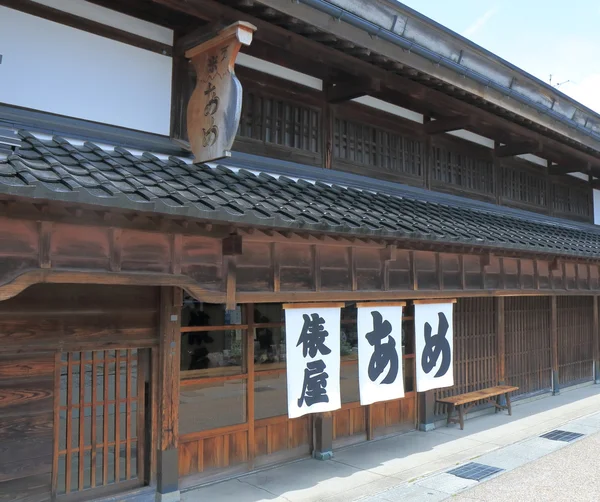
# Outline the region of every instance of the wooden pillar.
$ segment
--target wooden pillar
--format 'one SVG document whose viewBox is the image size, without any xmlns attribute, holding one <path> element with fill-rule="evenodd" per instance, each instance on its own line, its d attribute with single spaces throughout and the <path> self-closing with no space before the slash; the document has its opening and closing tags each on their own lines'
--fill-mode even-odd
<svg viewBox="0 0 600 502">
<path fill-rule="evenodd" d="M 246 338 L 246 348 L 247 372 L 248 376 L 247 383 L 247 411 L 248 415 L 247 419 L 248 423 L 248 458 L 250 466 L 254 468 L 255 450 L 255 377 L 254 354 L 254 341 L 255 331 L 254 324 L 255 320 L 254 315 L 254 304 L 250 303 L 245 306 L 245 322 L 248 327 Z"/>
<path fill-rule="evenodd" d="M 497 335 L 497 377 L 499 385 L 504 385 L 506 381 L 505 366 L 506 341 L 505 334 L 505 297 L 497 297 L 496 300 Z"/>
<path fill-rule="evenodd" d="M 333 416 L 331 412 L 327 412 L 323 413 L 314 414 L 313 425 L 314 444 L 313 455 L 314 458 L 320 460 L 328 460 L 333 458 Z"/>
<path fill-rule="evenodd" d="M 418 393 L 418 430 L 426 432 L 435 429 L 435 399 L 434 390 Z"/>
<path fill-rule="evenodd" d="M 160 342 L 159 351 L 158 418 L 157 483 L 158 500 L 179 500 L 178 444 L 180 364 L 181 336 L 181 325 L 182 289 L 173 287 L 162 287 L 160 297 Z"/>
<path fill-rule="evenodd" d="M 600 330 L 599 321 L 598 300 L 598 296 L 593 296 L 593 324 L 594 358 L 594 378 L 596 384 L 600 383 Z"/>
<path fill-rule="evenodd" d="M 557 395 L 560 393 L 559 384 L 559 374 L 558 351 L 558 338 L 557 315 L 557 296 L 551 296 L 551 343 L 552 365 L 552 391 L 553 395 Z"/>
</svg>

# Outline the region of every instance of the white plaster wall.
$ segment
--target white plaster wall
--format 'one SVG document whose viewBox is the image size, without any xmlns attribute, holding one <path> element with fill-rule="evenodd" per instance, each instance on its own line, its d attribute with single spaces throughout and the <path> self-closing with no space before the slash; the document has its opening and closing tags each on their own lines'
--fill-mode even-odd
<svg viewBox="0 0 600 502">
<path fill-rule="evenodd" d="M 83 0 L 32 0 L 38 3 L 87 19 L 103 24 L 169 45 L 173 45 L 173 30 L 130 16 L 91 3 Z"/>
<path fill-rule="evenodd" d="M 594 224 L 599 225 L 600 225 L 600 190 L 593 189 L 593 198 L 594 220 Z"/>
<path fill-rule="evenodd" d="M 108 39 L 4 7 L 0 7 L 0 51 L 3 57 L 0 66 L 0 102 L 12 105 L 165 135 L 169 134 L 170 120 L 172 59 L 168 57 Z"/>
</svg>

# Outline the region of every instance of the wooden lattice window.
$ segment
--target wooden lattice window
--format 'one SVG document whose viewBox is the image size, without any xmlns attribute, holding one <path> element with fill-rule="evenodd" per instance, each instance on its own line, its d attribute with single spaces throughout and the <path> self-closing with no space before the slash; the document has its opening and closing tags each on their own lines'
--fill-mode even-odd
<svg viewBox="0 0 600 502">
<path fill-rule="evenodd" d="M 140 351 L 133 349 L 86 352 L 75 352 L 63 353 L 57 357 L 57 383 L 59 399 L 55 419 L 55 474 L 53 491 L 58 496 L 100 488 L 101 492 L 110 492 L 112 485 L 117 485 L 120 490 L 141 485 L 143 481 L 143 468 L 144 383 L 138 362 Z"/>
<path fill-rule="evenodd" d="M 492 160 L 481 158 L 456 150 L 442 146 L 433 146 L 431 150 L 432 166 L 432 180 L 441 184 L 453 186 L 458 189 L 472 192 L 476 192 L 487 195 L 493 195 L 495 186 L 494 181 L 494 169 Z"/>
<path fill-rule="evenodd" d="M 588 187 L 582 186 L 578 186 L 561 182 L 553 184 L 553 210 L 557 213 L 568 216 L 573 216 L 582 219 L 588 220 L 590 217 L 591 203 L 590 199 L 591 195 L 591 191 Z"/>
<path fill-rule="evenodd" d="M 317 153 L 321 151 L 321 115 L 320 110 L 274 97 L 252 90 L 246 90 L 244 94 L 241 118 L 238 133 L 238 137 L 256 140 L 269 144 L 282 146 Z"/>
<path fill-rule="evenodd" d="M 544 172 L 535 172 L 527 169 L 523 169 L 516 166 L 503 166 L 502 176 L 503 180 L 502 185 L 502 198 L 519 203 L 541 207 L 547 207 L 547 181 Z"/>
<path fill-rule="evenodd" d="M 333 152 L 334 158 L 348 162 L 400 174 L 421 177 L 423 168 L 422 161 L 423 150 L 421 141 L 379 128 L 348 120 L 336 118 L 334 122 L 334 135 Z"/>
</svg>

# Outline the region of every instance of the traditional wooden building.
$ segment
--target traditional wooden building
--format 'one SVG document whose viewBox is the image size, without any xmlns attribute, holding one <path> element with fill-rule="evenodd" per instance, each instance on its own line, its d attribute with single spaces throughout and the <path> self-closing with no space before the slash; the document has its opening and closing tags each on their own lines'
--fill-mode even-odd
<svg viewBox="0 0 600 502">
<path fill-rule="evenodd" d="M 600 116 L 562 93 L 395 1 L 354 2 L 347 0 L 131 0 L 58 1 L 0 0 L 0 285 L 0 500 L 88 500 L 118 493 L 121 500 L 177 500 L 181 489 L 268 465 L 415 428 L 429 430 L 443 417 L 435 398 L 504 383 L 518 386 L 522 398 L 598 379 L 599 344 L 600 240 L 597 179 L 600 175 Z M 343 302 L 341 340 L 341 408 L 335 412 L 287 419 L 284 302 Z M 361 407 L 359 403 L 356 354 L 356 301 L 406 300 L 403 341 L 405 398 Z M 455 298 L 455 387 L 422 393 L 414 392 L 413 300 Z M 242 84 L 208 96 L 232 112 L 205 124 L 218 107 L 186 119 L 188 102 L 206 67 L 189 63 L 239 21 L 254 41 L 222 56 Z M 221 159 L 194 163 L 194 142 L 208 138 L 213 126 L 236 137 L 231 152 Z"/>
</svg>

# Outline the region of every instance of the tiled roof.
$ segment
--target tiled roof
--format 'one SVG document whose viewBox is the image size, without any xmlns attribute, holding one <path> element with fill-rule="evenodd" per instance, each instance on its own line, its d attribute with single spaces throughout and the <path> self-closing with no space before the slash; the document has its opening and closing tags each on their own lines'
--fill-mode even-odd
<svg viewBox="0 0 600 502">
<path fill-rule="evenodd" d="M 221 166 L 194 165 L 175 157 L 160 157 L 147 153 L 136 154 L 123 148 L 104 148 L 89 142 L 75 143 L 56 136 L 45 140 L 21 130 L 22 146 L 0 162 L 0 194 L 44 200 L 53 200 L 216 221 L 285 229 L 298 229 L 360 236 L 387 237 L 539 253 L 600 258 L 600 232 L 589 225 L 585 228 L 577 228 L 567 222 L 563 225 L 533 221 L 525 217 L 508 216 L 457 204 L 426 201 L 416 196 L 398 196 L 380 191 L 362 190 L 315 181 L 272 175 L 262 172 L 253 164 L 249 170 Z"/>
</svg>

